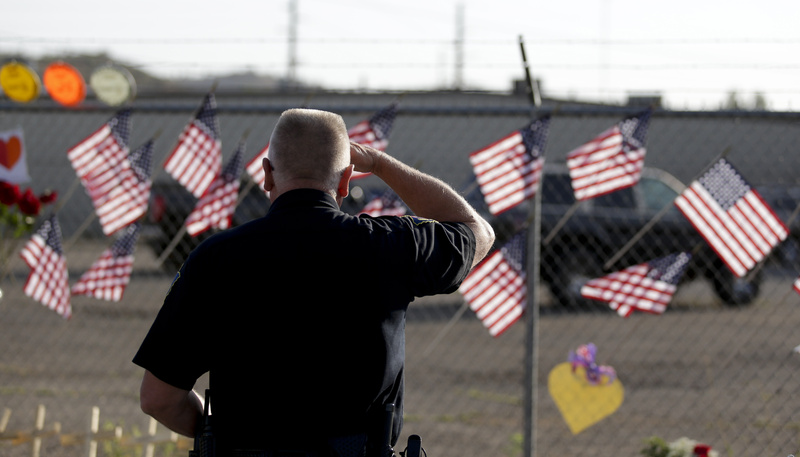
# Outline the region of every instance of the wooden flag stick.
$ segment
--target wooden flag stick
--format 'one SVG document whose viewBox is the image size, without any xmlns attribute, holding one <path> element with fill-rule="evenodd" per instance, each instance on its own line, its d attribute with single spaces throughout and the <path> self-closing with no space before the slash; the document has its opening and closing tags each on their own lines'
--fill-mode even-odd
<svg viewBox="0 0 800 457">
<path fill-rule="evenodd" d="M 604 264 L 603 269 L 607 270 L 615 263 L 637 242 L 664 216 L 673 205 L 673 202 L 667 205 L 655 216 L 646 224 L 613 256 Z M 690 181 L 690 185 L 706 172 L 711 166 L 724 157 L 730 152 L 731 148 L 729 145 L 719 154 Z"/>
<path fill-rule="evenodd" d="M 434 339 L 426 348 L 423 352 L 422 357 L 424 358 L 428 356 L 439 343 L 442 339 L 455 324 L 463 315 L 469 307 L 469 303 L 465 299 L 461 306 L 451 318 L 445 326 L 439 331 Z"/>
<path fill-rule="evenodd" d="M 238 207 L 252 188 L 253 186 L 257 184 L 251 177 L 251 179 L 247 179 L 243 190 L 240 191 L 237 198 L 236 207 Z M 240 142 L 246 141 L 251 129 L 247 128 L 243 134 Z"/>
<path fill-rule="evenodd" d="M 570 207 L 562 216 L 554 227 L 550 231 L 543 241 L 543 245 L 547 246 L 552 240 L 555 236 L 577 210 L 581 204 L 582 200 L 576 200 Z"/>
<path fill-rule="evenodd" d="M 70 186 L 61 198 L 60 197 L 53 207 L 53 211 L 56 212 L 62 208 L 65 202 L 69 200 L 72 196 L 81 183 L 80 178 L 76 178 L 70 185 Z"/>
<path fill-rule="evenodd" d="M 96 219 L 96 214 L 94 211 L 87 216 L 87 217 L 72 236 L 62 245 L 62 249 L 66 252 L 74 245 L 77 240 L 94 220 Z"/>
<path fill-rule="evenodd" d="M 156 262 L 156 267 L 160 267 L 166 259 L 177 246 L 177 245 L 186 233 L 187 229 L 185 222 L 181 227 L 176 235 L 172 239 L 168 245 L 157 259 Z"/>
</svg>

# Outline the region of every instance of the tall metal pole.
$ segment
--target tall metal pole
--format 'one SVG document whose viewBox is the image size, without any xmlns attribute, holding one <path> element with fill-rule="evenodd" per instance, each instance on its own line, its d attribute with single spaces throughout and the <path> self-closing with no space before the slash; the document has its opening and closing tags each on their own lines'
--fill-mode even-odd
<svg viewBox="0 0 800 457">
<path fill-rule="evenodd" d="M 540 289 L 540 277 L 541 195 L 540 189 L 535 194 L 531 205 L 532 222 L 529 226 L 527 236 L 527 263 L 526 267 L 527 275 L 526 285 L 527 289 L 526 317 L 525 358 L 524 409 L 523 457 L 536 457 L 536 440 L 538 385 L 538 353 Z M 541 104 L 541 99 L 531 77 L 523 40 L 520 35 L 519 42 L 531 104 L 531 118 L 535 117 Z"/>
<path fill-rule="evenodd" d="M 463 78 L 464 56 L 463 48 L 464 44 L 464 4 L 459 2 L 456 6 L 456 28 L 455 51 L 455 59 L 454 90 L 461 90 L 463 87 Z"/>
<path fill-rule="evenodd" d="M 287 86 L 293 89 L 296 85 L 297 77 L 296 73 L 297 63 L 297 22 L 298 18 L 297 7 L 297 0 L 289 0 L 289 28 L 288 57 L 287 80 Z"/>
</svg>

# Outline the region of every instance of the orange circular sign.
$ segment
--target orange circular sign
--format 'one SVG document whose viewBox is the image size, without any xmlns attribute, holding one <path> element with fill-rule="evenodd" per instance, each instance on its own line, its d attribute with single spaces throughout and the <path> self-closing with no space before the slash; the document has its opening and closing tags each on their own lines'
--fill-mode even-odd
<svg viewBox="0 0 800 457">
<path fill-rule="evenodd" d="M 43 76 L 44 85 L 53 100 L 65 106 L 75 106 L 81 103 L 84 99 L 86 95 L 86 84 L 80 72 L 69 64 L 62 62 L 56 62 L 49 65 L 45 70 Z"/>
<path fill-rule="evenodd" d="M 39 77 L 31 68 L 24 64 L 14 61 L 4 64 L 0 70 L 0 85 L 7 97 L 16 102 L 29 102 L 38 97 L 41 87 L 41 83 Z"/>
</svg>

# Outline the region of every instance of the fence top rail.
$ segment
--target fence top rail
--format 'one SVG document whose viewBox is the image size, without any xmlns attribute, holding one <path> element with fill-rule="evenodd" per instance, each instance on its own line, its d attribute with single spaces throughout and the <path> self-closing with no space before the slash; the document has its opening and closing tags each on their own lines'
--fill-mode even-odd
<svg viewBox="0 0 800 457">
<path fill-rule="evenodd" d="M 405 114 L 416 115 L 460 116 L 467 115 L 489 116 L 494 115 L 571 117 L 580 116 L 590 117 L 615 116 L 622 116 L 646 109 L 646 106 L 578 105 L 572 102 L 566 106 L 550 103 L 537 109 L 524 104 L 499 103 L 489 100 L 479 105 L 472 104 L 468 105 L 458 104 L 444 99 L 441 104 L 421 103 L 406 99 L 399 104 L 398 111 Z M 664 118 L 731 118 L 776 119 L 792 121 L 800 121 L 800 112 L 789 111 L 740 110 L 686 111 L 655 108 L 652 116 Z M 0 100 L 0 113 L 24 113 L 37 112 L 91 114 L 102 112 L 112 113 L 124 108 L 107 106 L 98 102 L 88 102 L 79 107 L 64 107 L 45 100 L 28 104 L 21 104 Z M 301 105 L 287 101 L 258 103 L 238 98 L 234 100 L 218 99 L 218 114 L 242 114 L 253 113 L 276 114 Z M 146 100 L 135 102 L 129 106 L 134 112 L 151 113 L 191 113 L 197 109 L 198 101 L 187 97 L 185 101 L 166 102 L 158 100 Z M 375 103 L 332 102 L 308 103 L 309 107 L 346 114 L 375 112 L 385 107 L 387 103 Z M 357 101 L 357 95 L 353 95 L 353 101 Z"/>
</svg>

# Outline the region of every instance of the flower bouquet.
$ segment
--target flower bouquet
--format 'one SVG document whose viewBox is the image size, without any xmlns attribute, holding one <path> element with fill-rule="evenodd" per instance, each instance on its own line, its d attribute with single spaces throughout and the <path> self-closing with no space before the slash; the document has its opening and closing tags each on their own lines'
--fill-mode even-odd
<svg viewBox="0 0 800 457">
<path fill-rule="evenodd" d="M 718 457 L 719 455 L 717 451 L 712 450 L 710 446 L 685 437 L 679 438 L 678 440 L 668 443 L 659 437 L 654 436 L 644 441 L 646 445 L 640 452 L 644 457 Z"/>
</svg>

